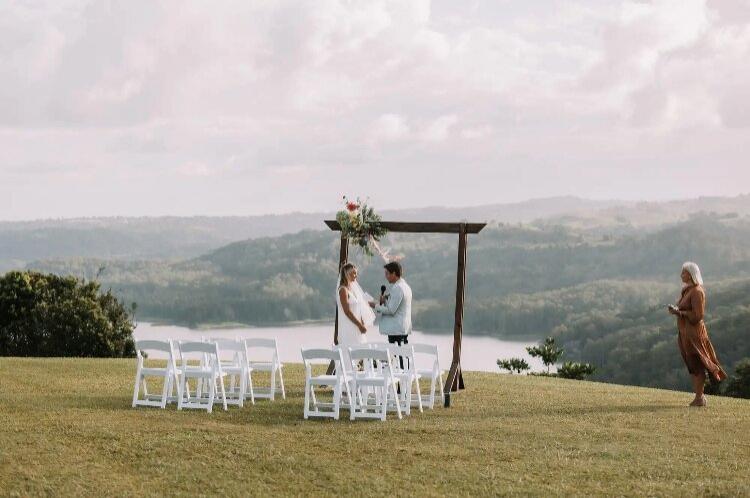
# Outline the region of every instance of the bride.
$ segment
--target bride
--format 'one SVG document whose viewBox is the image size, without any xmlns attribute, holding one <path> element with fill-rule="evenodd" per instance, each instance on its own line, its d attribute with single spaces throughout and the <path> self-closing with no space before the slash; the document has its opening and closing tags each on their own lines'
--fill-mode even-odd
<svg viewBox="0 0 750 498">
<path fill-rule="evenodd" d="M 338 327 L 338 344 L 345 352 L 347 347 L 354 347 L 367 342 L 366 336 L 367 330 L 375 323 L 375 315 L 369 305 L 368 301 L 373 299 L 362 288 L 357 281 L 358 271 L 355 265 L 347 262 L 341 269 L 337 293 Z"/>
</svg>

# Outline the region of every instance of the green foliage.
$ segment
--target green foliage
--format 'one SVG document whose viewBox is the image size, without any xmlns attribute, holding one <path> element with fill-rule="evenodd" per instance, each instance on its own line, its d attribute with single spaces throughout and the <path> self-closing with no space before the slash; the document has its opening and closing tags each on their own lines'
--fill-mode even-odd
<svg viewBox="0 0 750 498">
<path fill-rule="evenodd" d="M 72 277 L 62 277 L 50 274 L 13 271 L 0 277 L 0 356 L 73 356 L 118 357 L 132 356 L 134 352 L 132 333 L 134 327 L 131 315 L 117 298 L 109 291 L 102 293 L 98 282 L 84 282 Z"/>
<path fill-rule="evenodd" d="M 734 373 L 725 381 L 725 385 L 722 390 L 722 394 L 733 397 L 744 398 L 750 398 L 750 358 L 746 358 L 735 364 Z"/>
<path fill-rule="evenodd" d="M 539 357 L 547 368 L 547 372 L 549 373 L 550 367 L 556 363 L 563 354 L 564 350 L 556 346 L 554 337 L 548 337 L 537 346 L 526 347 L 526 349 L 531 357 Z"/>
<path fill-rule="evenodd" d="M 588 376 L 592 375 L 595 371 L 595 367 L 589 363 L 569 362 L 565 362 L 557 371 L 557 376 L 562 378 L 578 380 L 583 380 Z"/>
<path fill-rule="evenodd" d="M 507 370 L 511 375 L 514 371 L 519 374 L 523 371 L 529 370 L 530 367 L 526 360 L 521 358 L 510 358 L 508 359 L 498 359 L 497 363 L 500 369 Z"/>
</svg>

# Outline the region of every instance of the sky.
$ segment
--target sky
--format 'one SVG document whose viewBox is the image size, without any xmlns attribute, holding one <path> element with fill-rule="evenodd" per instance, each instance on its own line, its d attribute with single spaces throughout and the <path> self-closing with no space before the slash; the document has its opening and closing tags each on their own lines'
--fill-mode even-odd
<svg viewBox="0 0 750 498">
<path fill-rule="evenodd" d="M 750 193 L 750 0 L 578 1 L 449 0 L 159 1 L 4 0 L 0 12 L 0 220 L 93 216 L 226 215 L 334 211 L 343 195 L 367 197 L 376 208 L 480 205 L 562 195 L 599 199 L 653 200 Z"/>
</svg>

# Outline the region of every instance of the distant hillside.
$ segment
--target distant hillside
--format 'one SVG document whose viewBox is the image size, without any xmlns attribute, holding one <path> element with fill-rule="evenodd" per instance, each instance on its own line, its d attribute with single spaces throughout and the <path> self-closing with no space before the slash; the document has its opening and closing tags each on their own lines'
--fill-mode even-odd
<svg viewBox="0 0 750 498">
<path fill-rule="evenodd" d="M 618 309 L 652 304 L 668 297 L 670 287 L 677 291 L 680 263 L 691 258 L 700 262 L 710 281 L 750 276 L 750 218 L 726 219 L 702 215 L 655 232 L 611 237 L 591 236 L 566 227 L 492 226 L 470 240 L 467 297 L 467 331 L 501 336 L 547 334 L 572 314 L 614 306 Z M 333 312 L 338 244 L 337 238 L 328 231 L 306 231 L 298 234 L 236 242 L 194 259 L 181 262 L 117 262 L 87 259 L 36 262 L 31 268 L 92 278 L 103 265 L 102 283 L 113 287 L 125 300 L 138 302 L 143 316 L 191 324 L 232 321 L 253 324 L 266 324 L 329 318 Z M 449 329 L 452 322 L 456 249 L 455 236 L 395 234 L 385 242 L 406 255 L 407 278 L 417 296 L 416 325 L 427 330 Z M 354 251 L 352 256 L 362 264 L 362 282 L 375 295 L 383 279 L 379 260 L 362 261 Z M 614 286 L 614 294 L 588 285 Z M 536 302 L 545 304 L 542 308 L 531 306 Z M 627 287 L 619 281 L 632 281 Z"/>
<path fill-rule="evenodd" d="M 242 217 L 198 217 L 92 218 L 19 222 L 0 222 L 0 271 L 22 267 L 32 261 L 52 259 L 91 258 L 110 260 L 152 260 L 157 259 L 178 260 L 196 257 L 235 241 L 292 234 L 304 230 L 325 230 L 321 220 L 331 217 L 333 213 L 294 213 L 292 214 Z M 621 201 L 595 201 L 569 197 L 561 197 L 473 207 L 434 207 L 400 210 L 381 209 L 385 219 L 433 221 L 450 221 L 473 220 L 497 223 L 534 223 L 538 226 L 564 226 L 596 235 L 622 235 L 639 233 L 644 229 L 655 230 L 667 224 L 678 223 L 699 212 L 741 216 L 750 215 L 750 195 L 728 198 L 703 198 L 691 200 L 656 203 L 641 203 Z"/>
<path fill-rule="evenodd" d="M 688 390 L 689 386 L 687 372 L 677 349 L 677 331 L 674 318 L 666 313 L 663 305 L 637 305 L 618 310 L 593 310 L 570 319 L 556 327 L 553 333 L 566 349 L 567 357 L 593 363 L 599 367 L 594 379 L 617 383 Z M 707 291 L 707 307 L 706 324 L 720 360 L 729 373 L 740 359 L 750 358 L 750 278 L 723 284 L 709 284 Z"/>
</svg>

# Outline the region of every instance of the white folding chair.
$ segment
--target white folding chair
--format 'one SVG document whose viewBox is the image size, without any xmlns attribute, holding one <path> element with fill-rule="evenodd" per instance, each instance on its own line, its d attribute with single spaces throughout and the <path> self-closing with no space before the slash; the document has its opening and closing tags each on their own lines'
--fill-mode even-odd
<svg viewBox="0 0 750 498">
<path fill-rule="evenodd" d="M 276 339 L 252 338 L 244 339 L 249 366 L 253 371 L 268 372 L 270 375 L 270 387 L 268 390 L 256 387 L 254 397 L 274 400 L 277 392 L 281 393 L 283 399 L 286 398 L 282 371 L 283 365 L 279 360 L 278 349 Z M 277 387 L 276 380 L 277 374 L 280 387 Z M 259 360 L 260 356 L 265 356 L 265 358 Z M 260 355 L 261 350 L 266 355 Z"/>
<path fill-rule="evenodd" d="M 164 409 L 168 402 L 177 401 L 172 392 L 177 389 L 178 395 L 177 399 L 181 398 L 182 388 L 178 377 L 181 372 L 176 363 L 176 357 L 172 341 L 140 340 L 136 342 L 137 365 L 132 406 L 152 406 Z M 146 366 L 146 358 L 149 351 L 153 352 L 166 353 L 166 365 L 162 367 Z M 146 377 L 163 377 L 162 394 L 149 394 Z M 143 399 L 139 399 L 141 386 L 143 390 Z"/>
<path fill-rule="evenodd" d="M 244 406 L 244 400 L 250 398 L 252 404 L 255 404 L 255 400 L 251 375 L 252 369 L 249 365 L 247 358 L 247 351 L 244 341 L 235 339 L 219 338 L 212 338 L 207 341 L 215 343 L 219 346 L 219 350 L 222 372 L 229 379 L 229 385 L 226 391 L 227 395 L 227 404 L 236 405 L 242 407 Z"/>
<path fill-rule="evenodd" d="M 378 364 L 381 368 L 374 368 L 361 374 L 352 376 L 350 380 L 351 388 L 349 394 L 352 400 L 350 414 L 350 419 L 363 418 L 375 418 L 385 422 L 389 404 L 389 398 L 392 394 L 399 420 L 402 417 L 398 395 L 396 391 L 396 384 L 391 363 L 390 353 L 386 350 L 363 347 L 361 348 L 349 348 L 349 356 L 353 366 L 361 360 L 366 370 L 368 370 L 368 365 Z M 371 390 L 374 390 L 375 397 L 369 396 Z M 375 403 L 370 403 L 371 398 Z"/>
<path fill-rule="evenodd" d="M 416 364 L 416 372 L 420 379 L 430 379 L 430 393 L 419 398 L 427 408 L 433 409 L 435 404 L 436 392 L 439 393 L 441 403 L 443 400 L 443 378 L 439 363 L 438 349 L 436 345 L 426 344 L 411 344 L 414 352 L 414 357 Z"/>
<path fill-rule="evenodd" d="M 420 376 L 416 369 L 413 346 L 407 345 L 399 346 L 397 345 L 390 345 L 388 349 L 389 351 L 393 368 L 393 376 L 398 383 L 400 388 L 400 396 L 399 400 L 406 415 L 410 415 L 412 406 L 418 407 L 420 412 L 423 412 L 421 391 L 419 382 Z M 413 389 L 416 389 L 416 396 L 413 396 Z"/>
<path fill-rule="evenodd" d="M 208 398 L 204 397 L 198 388 L 194 397 L 186 392 L 184 396 L 179 396 L 178 411 L 184 408 L 205 409 L 211 414 L 214 403 L 221 402 L 225 411 L 227 410 L 227 400 L 223 378 L 224 374 L 222 368 L 218 344 L 205 342 L 180 342 L 179 346 L 182 358 L 182 381 L 183 393 L 188 378 L 195 378 L 200 384 L 208 383 Z M 196 357 L 199 364 L 189 364 L 190 358 L 195 354 L 200 355 Z M 217 383 L 220 391 L 220 400 L 216 397 Z"/>
<path fill-rule="evenodd" d="M 343 365 L 342 355 L 340 349 L 336 348 L 331 350 L 323 349 L 310 349 L 301 351 L 305 370 L 305 391 L 303 416 L 305 420 L 311 417 L 331 417 L 338 421 L 342 402 L 342 395 L 345 393 L 351 407 L 351 394 L 349 390 L 349 380 Z M 320 387 L 325 386 L 333 388 L 333 403 L 325 403 L 317 400 L 315 393 L 315 386 Z M 335 365 L 335 373 L 331 375 L 327 374 L 313 375 L 312 369 L 314 365 L 325 366 L 329 365 L 332 360 Z M 321 410 L 321 408 L 329 408 L 329 411 Z"/>
</svg>

